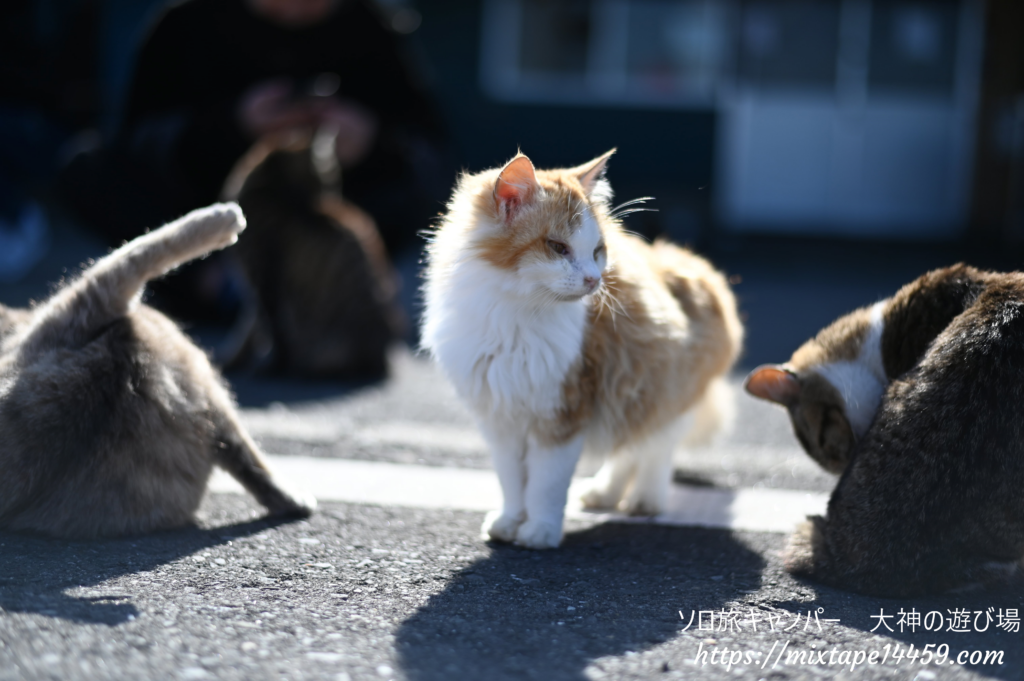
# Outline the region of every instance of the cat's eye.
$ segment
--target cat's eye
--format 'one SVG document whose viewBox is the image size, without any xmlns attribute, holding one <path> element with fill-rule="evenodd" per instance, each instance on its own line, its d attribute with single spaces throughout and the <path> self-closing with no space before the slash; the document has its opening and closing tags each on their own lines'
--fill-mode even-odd
<svg viewBox="0 0 1024 681">
<path fill-rule="evenodd" d="M 593 256 L 595 261 L 604 253 L 606 249 L 605 244 L 601 243 L 594 251 Z"/>
<path fill-rule="evenodd" d="M 556 253 L 564 256 L 569 254 L 569 249 L 567 245 L 561 242 L 554 240 L 548 240 L 548 247 Z"/>
</svg>

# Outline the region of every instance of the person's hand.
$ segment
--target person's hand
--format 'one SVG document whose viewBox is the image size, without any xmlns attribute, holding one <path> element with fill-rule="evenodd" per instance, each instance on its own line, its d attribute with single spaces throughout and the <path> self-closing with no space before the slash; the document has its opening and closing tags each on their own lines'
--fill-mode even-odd
<svg viewBox="0 0 1024 681">
<path fill-rule="evenodd" d="M 238 107 L 238 119 L 242 130 L 254 138 L 295 128 L 309 128 L 317 126 L 320 122 L 325 108 L 324 103 L 314 98 L 294 99 L 292 83 L 285 78 L 258 83 L 243 94 Z"/>
<path fill-rule="evenodd" d="M 354 102 L 332 99 L 326 100 L 324 109 L 321 114 L 321 125 L 329 127 L 336 132 L 335 150 L 337 159 L 343 168 L 355 166 L 364 159 L 371 149 L 376 138 L 378 123 L 374 114 Z"/>
</svg>

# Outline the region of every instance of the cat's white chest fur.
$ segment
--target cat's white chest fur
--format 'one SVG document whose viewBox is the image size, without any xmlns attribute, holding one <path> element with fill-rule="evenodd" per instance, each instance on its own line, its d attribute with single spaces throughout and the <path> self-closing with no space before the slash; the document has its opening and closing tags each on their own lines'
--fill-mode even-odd
<svg viewBox="0 0 1024 681">
<path fill-rule="evenodd" d="M 856 359 L 851 361 L 837 361 L 825 364 L 818 368 L 819 373 L 837 389 L 845 403 L 847 418 L 857 438 L 861 438 L 866 433 L 877 411 L 888 383 L 881 352 L 881 339 L 884 328 L 884 318 L 885 300 L 874 305 L 871 309 L 870 321 Z"/>
<path fill-rule="evenodd" d="M 423 346 L 431 351 L 460 394 L 478 413 L 549 417 L 561 405 L 563 384 L 567 374 L 580 356 L 588 322 L 589 298 L 556 304 L 524 295 L 515 274 L 499 270 L 480 260 L 467 259 L 453 266 L 445 280 L 427 288 L 427 306 L 423 331 Z"/>
</svg>

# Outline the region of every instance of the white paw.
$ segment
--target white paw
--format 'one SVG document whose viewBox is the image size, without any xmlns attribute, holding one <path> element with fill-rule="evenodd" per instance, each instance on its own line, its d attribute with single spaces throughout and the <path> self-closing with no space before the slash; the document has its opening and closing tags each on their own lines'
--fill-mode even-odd
<svg viewBox="0 0 1024 681">
<path fill-rule="evenodd" d="M 594 510 L 607 510 L 614 509 L 620 500 L 609 490 L 604 485 L 600 485 L 596 479 L 591 479 L 581 483 L 582 492 L 580 498 L 585 509 Z"/>
<path fill-rule="evenodd" d="M 520 525 L 515 537 L 515 543 L 526 548 L 539 549 L 558 548 L 562 538 L 562 527 L 546 521 L 530 519 Z"/>
<path fill-rule="evenodd" d="M 491 511 L 486 516 L 481 528 L 482 534 L 484 539 L 492 539 L 498 541 L 511 543 L 515 540 L 518 529 L 523 522 L 523 517 L 519 516 L 504 516 L 501 511 Z"/>
</svg>

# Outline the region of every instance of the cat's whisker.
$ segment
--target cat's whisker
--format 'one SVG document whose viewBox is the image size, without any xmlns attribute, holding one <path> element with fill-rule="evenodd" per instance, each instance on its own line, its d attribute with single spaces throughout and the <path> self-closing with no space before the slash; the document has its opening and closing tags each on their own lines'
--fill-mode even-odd
<svg viewBox="0 0 1024 681">
<path fill-rule="evenodd" d="M 640 212 L 659 212 L 658 209 L 650 208 L 643 208 L 639 207 L 625 210 L 615 213 L 610 216 L 613 219 L 617 220 L 627 215 Z"/>
<path fill-rule="evenodd" d="M 635 231 L 624 229 L 622 229 L 623 233 L 637 238 L 643 239 L 645 241 L 649 240 L 645 236 Z"/>
<path fill-rule="evenodd" d="M 614 325 L 617 315 L 620 315 L 630 322 L 632 320 L 622 303 L 612 292 L 609 287 L 605 286 L 600 289 L 600 297 L 598 301 L 604 308 L 608 310 L 611 319 Z"/>
<path fill-rule="evenodd" d="M 609 217 L 615 218 L 620 215 L 625 214 L 622 211 L 629 208 L 629 207 L 644 203 L 653 199 L 655 197 L 641 197 L 624 202 L 614 207 L 609 210 Z M 654 209 L 646 209 L 650 211 Z"/>
<path fill-rule="evenodd" d="M 595 297 L 595 302 L 598 306 L 598 313 L 599 315 L 606 310 L 612 322 L 613 328 L 617 328 L 616 323 L 616 315 L 615 310 L 609 302 L 609 296 L 606 289 L 602 287 L 601 291 Z"/>
<path fill-rule="evenodd" d="M 575 213 L 571 207 L 571 197 L 568 197 L 567 204 L 569 210 L 572 214 L 569 221 L 571 223 L 577 219 L 583 216 L 586 209 L 586 204 L 582 201 L 577 201 Z"/>
<path fill-rule="evenodd" d="M 599 313 L 607 310 L 614 322 L 614 311 L 611 307 L 609 301 L 609 295 L 606 287 L 602 286 L 594 295 L 594 301 L 598 308 Z"/>
<path fill-rule="evenodd" d="M 622 203 L 612 208 L 612 213 L 621 209 L 635 204 L 644 203 L 651 200 L 654 200 L 654 197 L 648 196 L 644 197 L 639 197 Z"/>
<path fill-rule="evenodd" d="M 640 207 L 639 205 L 651 200 L 655 197 L 641 197 L 628 201 L 622 203 L 610 209 L 607 216 L 612 220 L 619 221 L 626 216 L 636 212 L 658 212 L 657 209 L 644 207 Z"/>
</svg>

